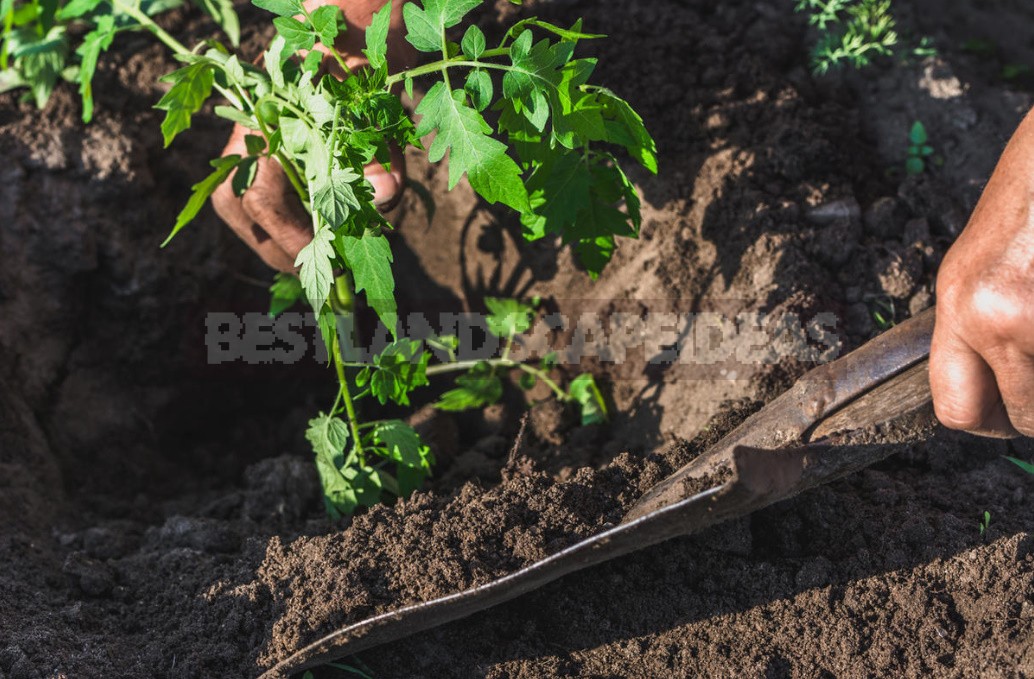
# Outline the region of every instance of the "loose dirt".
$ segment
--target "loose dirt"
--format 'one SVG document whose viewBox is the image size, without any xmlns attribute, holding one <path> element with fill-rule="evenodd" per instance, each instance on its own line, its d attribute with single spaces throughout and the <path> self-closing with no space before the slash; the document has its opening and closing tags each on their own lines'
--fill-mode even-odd
<svg viewBox="0 0 1034 679">
<path fill-rule="evenodd" d="M 486 582 L 616 523 L 641 493 L 786 387 L 809 365 L 789 358 L 763 367 L 667 366 L 639 354 L 621 365 L 586 360 L 607 390 L 616 418 L 606 426 L 581 427 L 563 407 L 537 406 L 527 417 L 514 395 L 484 415 L 424 416 L 442 461 L 428 490 L 334 526 L 324 519 L 302 432 L 304 420 L 328 399 L 328 375 L 320 365 L 206 364 L 203 322 L 208 311 L 262 311 L 268 273 L 209 212 L 165 252 L 157 249 L 171 218 L 228 132 L 219 118 L 202 114 L 185 142 L 161 150 L 155 79 L 174 65 L 150 40 L 128 37 L 101 64 L 97 121 L 82 127 L 74 90 L 63 86 L 42 114 L 4 94 L 0 99 L 0 438 L 0 677 L 251 677 L 305 642 L 365 616 Z M 405 198 L 393 240 L 407 310 L 479 310 L 483 295 L 542 296 L 548 309 L 569 314 L 639 310 L 836 314 L 844 350 L 875 334 L 874 308 L 901 319 L 931 304 L 936 265 L 965 220 L 1008 132 L 1032 101 L 1023 84 L 1001 81 L 999 64 L 955 47 L 1034 16 L 1017 2 L 980 7 L 898 0 L 908 32 L 937 37 L 940 56 L 815 81 L 807 72 L 808 32 L 786 3 L 657 0 L 647 3 L 542 2 L 520 11 L 503 1 L 478 16 L 489 34 L 521 11 L 568 23 L 578 16 L 610 38 L 586 49 L 600 59 L 599 78 L 640 108 L 661 149 L 661 175 L 632 174 L 645 196 L 642 240 L 623 244 L 612 266 L 595 284 L 553 243 L 524 244 L 514 219 L 477 203 L 465 187 L 446 193 L 443 176 L 414 155 L 410 172 L 434 190 L 438 204 L 432 225 L 418 197 Z M 941 432 L 929 445 L 700 536 L 679 539 L 562 580 L 502 607 L 346 661 L 377 677 L 1034 675 L 1034 481 L 1000 458 L 1034 454 L 1030 442 L 989 442 Z M 924 119 L 942 162 L 920 177 L 902 177 L 905 136 L 914 119 Z M 213 31 L 192 10 L 168 17 L 166 28 L 193 41 Z M 269 39 L 261 13 L 240 4 L 249 53 Z M 1003 30 L 998 62 L 1022 59 L 1024 43 Z M 993 518 L 984 536 L 977 525 L 984 510 Z"/>
</svg>

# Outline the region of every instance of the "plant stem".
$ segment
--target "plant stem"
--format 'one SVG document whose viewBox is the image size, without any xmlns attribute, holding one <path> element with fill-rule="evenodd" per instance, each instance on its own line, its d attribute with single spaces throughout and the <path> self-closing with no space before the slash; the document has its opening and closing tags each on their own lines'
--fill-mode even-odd
<svg viewBox="0 0 1034 679">
<path fill-rule="evenodd" d="M 131 3 L 127 3 L 122 0 L 112 0 L 114 7 L 121 10 L 134 19 L 138 21 L 140 25 L 152 32 L 157 38 L 171 49 L 178 54 L 191 54 L 190 50 L 159 26 L 148 16 L 135 5 Z"/>
<path fill-rule="evenodd" d="M 347 417 L 354 441 L 354 451 L 362 464 L 364 460 L 360 429 L 355 407 L 350 392 L 347 379 L 344 370 L 344 362 L 341 355 L 339 338 L 335 327 L 333 343 L 333 359 L 340 387 L 340 395 L 344 403 Z"/>
<path fill-rule="evenodd" d="M 553 380 L 543 371 L 530 365 L 507 359 L 495 359 L 460 361 L 435 365 L 427 368 L 426 375 L 431 376 L 469 370 L 481 363 L 486 363 L 494 368 L 518 369 L 532 375 L 547 385 L 554 393 L 558 399 L 565 402 L 571 400 L 570 396 Z"/>
<path fill-rule="evenodd" d="M 387 78 L 385 87 L 389 89 L 394 85 L 408 78 L 413 78 L 445 70 L 452 67 L 492 68 L 502 70 L 508 70 L 512 68 L 504 64 L 497 64 L 478 60 L 470 61 L 463 56 L 459 56 L 450 59 L 446 58 L 429 64 L 400 72 Z M 508 55 L 510 48 L 500 48 L 485 51 L 480 58 L 489 58 Z"/>
</svg>

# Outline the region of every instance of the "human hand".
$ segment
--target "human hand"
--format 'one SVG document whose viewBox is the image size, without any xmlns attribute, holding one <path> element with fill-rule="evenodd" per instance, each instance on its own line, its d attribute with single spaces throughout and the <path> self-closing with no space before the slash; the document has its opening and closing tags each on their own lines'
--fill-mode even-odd
<svg viewBox="0 0 1034 679">
<path fill-rule="evenodd" d="M 1003 437 L 1034 436 L 1034 117 L 1029 115 L 1008 145 L 967 226 L 944 260 L 937 279 L 937 316 L 930 359 L 931 385 L 937 417 L 945 426 L 987 436 Z"/>
<path fill-rule="evenodd" d="M 233 174 L 217 188 L 212 197 L 213 208 L 226 224 L 272 268 L 285 272 L 294 272 L 297 255 L 312 238 L 311 220 L 278 162 L 264 157 L 259 160 L 255 180 L 240 198 L 235 195 L 231 187 Z M 348 29 L 340 36 L 336 47 L 348 68 L 352 70 L 366 66 L 367 62 L 361 51 L 365 44 L 364 28 L 372 21 L 373 14 L 384 6 L 388 0 L 306 0 L 305 5 L 310 12 L 322 4 L 336 4 L 341 7 Z M 365 178 L 372 185 L 375 205 L 384 212 L 398 204 L 405 186 L 405 161 L 401 148 L 391 147 L 390 170 L 376 161 L 365 167 Z M 388 35 L 388 58 L 394 69 L 410 68 L 417 58 L 412 46 L 403 39 L 402 20 L 403 0 L 394 0 Z M 249 131 L 236 124 L 222 155 L 246 155 L 245 136 Z M 327 72 L 339 78 L 346 76 L 334 58 L 323 61 Z"/>
</svg>

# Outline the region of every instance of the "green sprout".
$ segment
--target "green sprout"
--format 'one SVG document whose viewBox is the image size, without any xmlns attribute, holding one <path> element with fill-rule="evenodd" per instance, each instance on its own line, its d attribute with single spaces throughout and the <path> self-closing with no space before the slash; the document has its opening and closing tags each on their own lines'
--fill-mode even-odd
<svg viewBox="0 0 1034 679">
<path fill-rule="evenodd" d="M 923 173 L 926 168 L 927 159 L 934 153 L 934 149 L 928 143 L 928 133 L 922 122 L 916 120 L 910 129 L 908 141 L 907 157 L 905 167 L 908 175 L 918 175 Z"/>
<path fill-rule="evenodd" d="M 807 13 L 809 24 L 818 30 L 820 37 L 812 52 L 812 66 L 815 73 L 821 75 L 847 64 L 855 68 L 866 67 L 876 56 L 891 56 L 899 41 L 895 20 L 890 10 L 891 0 L 797 0 L 795 11 Z"/>
</svg>

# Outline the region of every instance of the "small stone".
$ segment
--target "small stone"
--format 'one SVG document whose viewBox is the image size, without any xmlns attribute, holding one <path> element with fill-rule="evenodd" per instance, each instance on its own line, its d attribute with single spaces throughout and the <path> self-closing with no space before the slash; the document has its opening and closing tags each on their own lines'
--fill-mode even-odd
<svg viewBox="0 0 1034 679">
<path fill-rule="evenodd" d="M 819 229 L 810 244 L 809 252 L 828 266 L 835 268 L 841 267 L 849 260 L 861 238 L 861 224 L 857 219 L 841 218 Z"/>
<path fill-rule="evenodd" d="M 916 286 L 922 271 L 922 258 L 918 250 L 910 249 L 901 252 L 892 251 L 877 264 L 877 276 L 883 292 L 891 298 L 902 300 L 908 298 Z"/>
<path fill-rule="evenodd" d="M 816 206 L 808 210 L 806 214 L 808 221 L 818 225 L 828 225 L 842 219 L 857 220 L 861 218 L 861 209 L 856 199 L 852 197 L 838 200 Z"/>
</svg>

